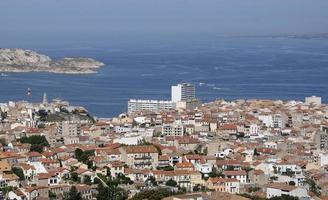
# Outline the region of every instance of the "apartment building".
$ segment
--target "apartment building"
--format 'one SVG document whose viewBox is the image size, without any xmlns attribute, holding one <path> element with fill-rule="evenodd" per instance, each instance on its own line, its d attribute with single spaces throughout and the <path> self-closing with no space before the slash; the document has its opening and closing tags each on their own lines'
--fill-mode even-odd
<svg viewBox="0 0 328 200">
<path fill-rule="evenodd" d="M 166 110 L 175 109 L 175 103 L 174 103 L 171 101 L 150 100 L 142 100 L 130 99 L 128 102 L 128 113 L 132 113 L 136 112 L 143 111 L 157 112 L 161 110 Z"/>
<path fill-rule="evenodd" d="M 141 169 L 155 169 L 158 165 L 158 152 L 157 150 L 154 146 L 150 145 L 146 145 L 148 146 L 128 146 L 122 147 L 119 149 L 121 153 L 122 161 L 130 167 L 132 168 Z"/>
</svg>

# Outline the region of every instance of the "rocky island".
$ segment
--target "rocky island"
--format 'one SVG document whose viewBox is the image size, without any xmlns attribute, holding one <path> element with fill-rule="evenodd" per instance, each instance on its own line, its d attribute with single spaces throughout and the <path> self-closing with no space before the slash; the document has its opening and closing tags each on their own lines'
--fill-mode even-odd
<svg viewBox="0 0 328 200">
<path fill-rule="evenodd" d="M 48 56 L 41 54 L 31 50 L 17 49 L 0 48 L 0 72 L 45 72 L 60 73 L 79 74 L 96 73 L 98 68 L 104 65 L 104 63 L 95 60 L 91 58 L 64 58 L 57 60 L 53 60 Z"/>
</svg>

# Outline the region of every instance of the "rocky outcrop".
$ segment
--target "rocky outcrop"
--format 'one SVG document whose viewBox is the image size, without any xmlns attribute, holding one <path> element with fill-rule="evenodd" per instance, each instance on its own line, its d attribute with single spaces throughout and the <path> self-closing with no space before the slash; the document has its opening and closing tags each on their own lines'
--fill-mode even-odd
<svg viewBox="0 0 328 200">
<path fill-rule="evenodd" d="M 45 55 L 40 54 L 30 50 L 18 49 L 10 49 L 0 48 L 0 72 L 41 72 L 66 73 L 80 74 L 85 73 L 95 73 L 98 68 L 104 65 L 104 63 L 95 60 L 91 58 L 65 58 L 58 60 L 53 60 L 49 57 Z"/>
</svg>

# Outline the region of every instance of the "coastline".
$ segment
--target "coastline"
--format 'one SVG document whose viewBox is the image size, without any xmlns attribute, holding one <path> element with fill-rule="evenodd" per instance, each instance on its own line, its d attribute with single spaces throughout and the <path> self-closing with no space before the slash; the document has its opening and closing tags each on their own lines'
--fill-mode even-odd
<svg viewBox="0 0 328 200">
<path fill-rule="evenodd" d="M 95 73 L 101 66 L 105 65 L 104 63 L 91 58 L 75 57 L 65 57 L 61 59 L 56 60 L 52 60 L 49 56 L 41 54 L 31 50 L 21 49 L 12 49 L 0 48 L 0 72 L 14 72 L 18 73 L 27 72 L 46 72 L 53 73 L 76 74 L 86 74 Z"/>
<path fill-rule="evenodd" d="M 21 70 L 17 69 L 1 69 L 1 66 L 0 68 L 0 73 L 23 73 L 40 72 L 45 72 L 57 74 L 95 74 L 99 72 L 95 70 L 92 70 L 78 71 L 70 70 L 65 71 L 57 70 L 50 70 L 42 69 L 38 70 L 30 69 Z"/>
</svg>

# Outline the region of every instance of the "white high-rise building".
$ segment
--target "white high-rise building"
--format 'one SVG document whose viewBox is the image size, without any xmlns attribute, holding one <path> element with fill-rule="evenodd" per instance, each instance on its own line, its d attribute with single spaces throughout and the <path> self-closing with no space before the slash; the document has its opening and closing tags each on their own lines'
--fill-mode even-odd
<svg viewBox="0 0 328 200">
<path fill-rule="evenodd" d="M 162 110 L 175 109 L 175 103 L 171 102 L 173 101 L 168 101 L 150 100 L 140 100 L 130 99 L 128 103 L 128 113 L 131 113 L 139 111 L 149 111 L 156 112 Z"/>
<path fill-rule="evenodd" d="M 194 100 L 195 98 L 195 87 L 193 84 L 187 83 L 182 83 L 171 87 L 171 101 L 177 103 L 175 102 L 179 102 L 184 101 L 184 102 Z"/>
<path fill-rule="evenodd" d="M 45 92 L 43 95 L 43 105 L 48 105 L 48 100 L 47 95 Z"/>
</svg>

